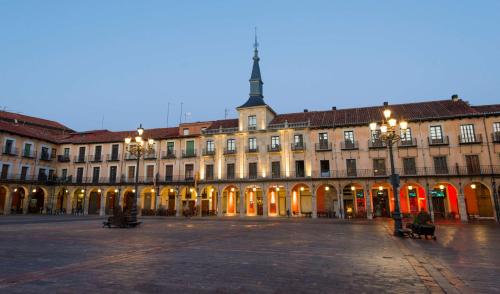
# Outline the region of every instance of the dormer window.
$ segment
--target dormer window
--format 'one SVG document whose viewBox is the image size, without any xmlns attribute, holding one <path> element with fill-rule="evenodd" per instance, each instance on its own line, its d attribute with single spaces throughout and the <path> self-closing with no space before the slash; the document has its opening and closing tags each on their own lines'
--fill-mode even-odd
<svg viewBox="0 0 500 294">
<path fill-rule="evenodd" d="M 183 134 L 184 136 L 188 136 L 189 134 L 189 129 L 188 128 L 184 128 L 183 130 Z"/>
<path fill-rule="evenodd" d="M 252 115 L 248 116 L 248 129 L 256 129 L 256 117 L 255 115 Z"/>
</svg>

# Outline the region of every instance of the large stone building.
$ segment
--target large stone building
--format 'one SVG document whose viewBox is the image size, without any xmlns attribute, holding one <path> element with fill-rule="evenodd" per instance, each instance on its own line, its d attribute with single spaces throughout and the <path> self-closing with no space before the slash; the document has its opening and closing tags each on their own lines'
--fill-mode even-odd
<svg viewBox="0 0 500 294">
<path fill-rule="evenodd" d="M 387 107 L 397 116 L 408 120 L 409 129 L 401 134 L 402 140 L 394 147 L 396 168 L 402 182 L 396 197 L 400 197 L 401 211 L 407 215 L 429 210 L 434 217 L 466 221 L 479 218 L 498 219 L 498 189 L 496 182 L 500 175 L 500 105 L 473 106 L 454 95 L 449 99 L 434 101 L 358 108 L 278 114 L 264 102 L 258 52 L 255 48 L 248 100 L 237 109 L 239 118 L 193 123 L 185 123 L 173 128 L 146 129 L 145 136 L 155 140 L 154 151 L 146 155 L 137 168 L 135 158 L 126 152 L 124 138 L 133 136 L 135 131 L 112 132 L 107 130 L 77 132 L 56 122 L 8 112 L 0 112 L 0 168 L 0 213 L 62 213 L 109 214 L 115 208 L 129 209 L 134 197 L 134 175 L 139 169 L 139 210 L 142 214 L 181 215 L 185 213 L 222 216 L 257 216 L 268 217 L 285 216 L 289 211 L 292 216 L 373 218 L 389 216 L 394 207 L 394 193 L 388 179 L 389 163 L 387 145 L 368 126 L 370 122 L 383 120 L 382 111 Z"/>
</svg>

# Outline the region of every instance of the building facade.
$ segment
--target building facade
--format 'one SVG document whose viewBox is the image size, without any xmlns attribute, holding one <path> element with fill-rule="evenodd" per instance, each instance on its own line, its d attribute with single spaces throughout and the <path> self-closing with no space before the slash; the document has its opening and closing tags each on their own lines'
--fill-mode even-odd
<svg viewBox="0 0 500 294">
<path fill-rule="evenodd" d="M 126 152 L 124 138 L 134 136 L 135 131 L 113 132 L 106 130 L 78 132 L 56 122 L 8 112 L 0 112 L 0 213 L 75 213 L 105 215 L 116 209 L 128 210 L 135 198 L 134 175 L 139 172 L 138 209 L 144 215 L 180 216 L 184 214 L 196 214 L 202 216 L 259 216 L 266 217 L 293 216 L 355 218 L 389 217 L 394 208 L 394 197 L 399 197 L 402 214 L 409 216 L 426 210 L 435 218 L 467 221 L 473 219 L 498 219 L 499 210 L 497 181 L 500 176 L 500 104 L 473 106 L 454 95 L 449 99 L 424 102 L 357 108 L 278 114 L 264 101 L 258 51 L 255 46 L 249 99 L 238 108 L 238 118 L 185 124 L 170 128 L 145 129 L 145 137 L 155 139 L 154 151 L 145 155 L 138 166 L 134 157 Z M 400 188 L 395 192 L 389 182 L 390 171 L 387 145 L 368 126 L 370 122 L 382 120 L 385 107 L 408 122 L 408 129 L 400 134 L 401 138 L 394 148 L 396 170 L 400 177 Z"/>
</svg>

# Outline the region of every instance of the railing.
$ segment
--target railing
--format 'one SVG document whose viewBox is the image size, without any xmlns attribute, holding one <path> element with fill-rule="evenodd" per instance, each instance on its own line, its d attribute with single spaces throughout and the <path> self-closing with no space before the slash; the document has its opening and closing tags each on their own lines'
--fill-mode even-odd
<svg viewBox="0 0 500 294">
<path fill-rule="evenodd" d="M 257 126 L 247 126 L 247 130 L 249 131 L 253 131 L 257 130 Z"/>
<path fill-rule="evenodd" d="M 202 131 L 203 134 L 207 134 L 208 135 L 212 134 L 227 133 L 233 133 L 238 132 L 238 127 L 234 127 L 236 128 L 226 128 L 210 129 L 206 129 Z"/>
<path fill-rule="evenodd" d="M 258 146 L 250 147 L 247 146 L 246 149 L 246 153 L 257 153 L 259 150 Z"/>
<path fill-rule="evenodd" d="M 291 143 L 291 150 L 294 151 L 303 151 L 307 148 L 304 147 L 306 147 L 305 143 Z"/>
<path fill-rule="evenodd" d="M 36 152 L 33 150 L 23 150 L 21 156 L 25 158 L 29 158 L 32 159 L 36 157 Z"/>
<path fill-rule="evenodd" d="M 152 150 L 152 151 L 143 155 L 143 158 L 146 160 L 153 160 L 157 158 L 157 155 L 155 150 Z"/>
<path fill-rule="evenodd" d="M 328 142 L 320 142 L 315 144 L 315 150 L 318 151 L 331 151 L 332 149 L 332 143 Z"/>
<path fill-rule="evenodd" d="M 52 161 L 53 158 L 52 158 L 50 153 L 46 152 L 42 152 L 41 154 L 40 152 L 40 160 L 45 161 Z"/>
<path fill-rule="evenodd" d="M 401 140 L 398 142 L 398 146 L 399 148 L 410 147 L 416 147 L 417 145 L 417 140 L 416 138 L 412 138 L 409 140 Z"/>
<path fill-rule="evenodd" d="M 368 145 L 369 149 L 376 149 L 385 148 L 387 147 L 387 143 L 384 141 L 380 139 L 371 139 L 368 141 Z"/>
<path fill-rule="evenodd" d="M 57 157 L 57 161 L 62 163 L 65 162 L 70 162 L 70 156 L 68 155 L 58 155 Z"/>
<path fill-rule="evenodd" d="M 267 145 L 267 151 L 270 152 L 280 152 L 281 150 L 281 145 Z"/>
<path fill-rule="evenodd" d="M 460 135 L 458 136 L 459 142 L 459 144 L 478 144 L 482 143 L 482 135 L 480 134 L 475 134 L 471 136 L 464 136 Z"/>
<path fill-rule="evenodd" d="M 268 125 L 268 129 L 276 129 L 295 128 L 306 128 L 310 126 L 310 122 L 308 121 L 304 121 L 306 122 L 297 122 L 291 123 L 287 122 L 271 124 Z"/>
<path fill-rule="evenodd" d="M 125 160 L 137 160 L 137 156 L 133 154 L 129 153 L 126 153 L 125 156 Z"/>
<path fill-rule="evenodd" d="M 120 153 L 110 153 L 112 154 L 107 154 L 106 160 L 109 162 L 116 161 L 120 161 Z"/>
<path fill-rule="evenodd" d="M 359 145 L 357 141 L 346 140 L 341 142 L 341 150 L 355 150 L 359 148 Z"/>
<path fill-rule="evenodd" d="M 2 150 L 2 154 L 7 155 L 13 156 L 17 156 L 18 154 L 18 149 L 15 147 L 10 147 L 10 148 L 5 146 Z"/>
<path fill-rule="evenodd" d="M 84 163 L 85 161 L 85 155 L 79 155 L 74 157 L 74 162 L 77 163 Z"/>
<path fill-rule="evenodd" d="M 182 157 L 185 158 L 196 157 L 196 150 L 194 149 L 192 150 L 183 150 L 182 153 Z"/>
<path fill-rule="evenodd" d="M 161 156 L 162 159 L 174 159 L 176 158 L 175 151 L 176 150 L 169 150 L 165 151 L 162 151 Z"/>
<path fill-rule="evenodd" d="M 447 136 L 443 136 L 445 137 L 438 138 L 434 138 L 428 137 L 428 142 L 429 146 L 436 146 L 445 145 L 449 145 L 449 137 Z"/>
<path fill-rule="evenodd" d="M 495 132 L 491 134 L 493 144 L 494 143 L 500 143 L 500 132 Z"/>
<path fill-rule="evenodd" d="M 224 150 L 223 154 L 226 155 L 232 155 L 237 153 L 237 149 L 235 148 L 232 149 L 224 148 Z"/>
<path fill-rule="evenodd" d="M 203 156 L 211 156 L 215 155 L 216 152 L 215 148 L 211 149 L 203 148 L 202 153 Z"/>
<path fill-rule="evenodd" d="M 89 159 L 88 157 L 89 162 L 102 162 L 102 155 L 100 154 L 97 154 L 93 155 L 89 155 Z"/>
</svg>

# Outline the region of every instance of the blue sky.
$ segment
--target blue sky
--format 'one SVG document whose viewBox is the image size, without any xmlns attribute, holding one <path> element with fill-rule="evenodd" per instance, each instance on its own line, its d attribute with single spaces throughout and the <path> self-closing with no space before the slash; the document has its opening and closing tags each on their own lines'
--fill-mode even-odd
<svg viewBox="0 0 500 294">
<path fill-rule="evenodd" d="M 500 1 L 150 1 L 44 1 L 0 0 L 0 107 L 8 110 L 57 120 L 77 130 L 87 130 L 105 128 L 113 130 L 134 129 L 141 121 L 145 127 L 164 127 L 167 123 L 167 106 L 170 101 L 170 126 L 179 122 L 180 102 L 184 102 L 184 112 L 190 112 L 189 121 L 222 119 L 226 107 L 231 118 L 236 116 L 235 108 L 247 100 L 249 91 L 248 80 L 250 76 L 254 25 L 258 27 L 265 101 L 279 113 L 301 111 L 305 108 L 312 110 L 377 105 L 385 101 L 395 103 L 448 98 L 455 93 L 474 104 L 500 103 Z"/>
</svg>

